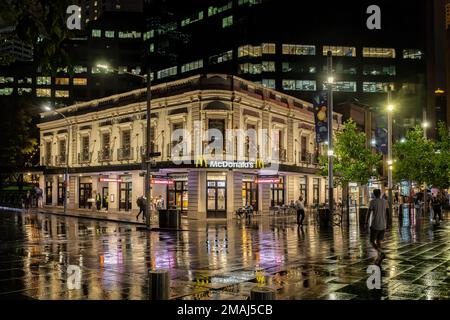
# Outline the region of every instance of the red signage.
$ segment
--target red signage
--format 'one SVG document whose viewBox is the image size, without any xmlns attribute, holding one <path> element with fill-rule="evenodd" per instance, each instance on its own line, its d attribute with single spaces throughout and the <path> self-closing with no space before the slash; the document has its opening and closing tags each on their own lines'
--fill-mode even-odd
<svg viewBox="0 0 450 320">
<path fill-rule="evenodd" d="M 281 183 L 281 179 L 279 178 L 259 178 L 254 181 L 258 184 L 277 184 Z"/>
<path fill-rule="evenodd" d="M 118 183 L 122 182 L 122 179 L 118 178 L 100 178 L 99 181 L 102 182 L 114 182 Z"/>
<path fill-rule="evenodd" d="M 156 179 L 152 179 L 151 182 L 153 184 L 172 185 L 175 184 L 173 180 L 158 178 L 154 178 Z"/>
</svg>

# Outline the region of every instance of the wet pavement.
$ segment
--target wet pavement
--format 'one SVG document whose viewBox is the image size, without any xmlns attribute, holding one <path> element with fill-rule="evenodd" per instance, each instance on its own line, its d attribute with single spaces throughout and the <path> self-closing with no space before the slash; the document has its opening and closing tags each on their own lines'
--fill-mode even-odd
<svg viewBox="0 0 450 320">
<path fill-rule="evenodd" d="M 367 267 L 372 264 L 375 253 L 369 244 L 367 231 L 358 225 L 356 217 L 350 220 L 350 225 L 323 230 L 311 222 L 303 228 L 298 228 L 293 217 L 271 217 L 257 218 L 252 221 L 204 222 L 187 221 L 184 225 L 185 231 L 146 231 L 139 225 L 38 213 L 2 212 L 0 214 L 0 299 L 148 299 L 147 270 L 169 269 L 171 279 L 170 299 L 200 300 L 247 300 L 252 288 L 258 285 L 268 286 L 276 290 L 277 299 L 325 299 L 338 300 L 361 299 L 450 299 L 450 224 L 448 220 L 435 226 L 430 221 L 415 214 L 407 215 L 401 220 L 394 218 L 392 228 L 387 232 L 385 245 L 387 258 L 383 263 L 381 290 L 369 290 L 366 283 L 368 276 Z M 68 265 L 77 265 L 81 268 L 80 288 L 68 289 Z"/>
</svg>

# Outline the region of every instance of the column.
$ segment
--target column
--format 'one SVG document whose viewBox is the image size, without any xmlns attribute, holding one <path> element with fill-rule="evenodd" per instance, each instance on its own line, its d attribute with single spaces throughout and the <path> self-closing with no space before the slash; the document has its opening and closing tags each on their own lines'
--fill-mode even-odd
<svg viewBox="0 0 450 320">
<path fill-rule="evenodd" d="M 202 220 L 206 220 L 206 171 L 189 171 L 188 175 L 189 191 L 188 214 L 188 218 Z"/>
<path fill-rule="evenodd" d="M 260 212 L 264 215 L 268 215 L 269 213 L 269 208 L 271 207 L 271 203 L 270 184 L 260 184 L 259 187 L 259 193 L 260 197 L 259 202 L 259 208 Z"/>
<path fill-rule="evenodd" d="M 52 206 L 57 206 L 58 198 L 57 200 L 58 192 L 58 175 L 54 175 L 51 177 L 52 185 Z"/>
<path fill-rule="evenodd" d="M 119 183 L 117 182 L 109 182 L 108 185 L 109 200 L 108 207 L 108 211 L 110 212 L 119 211 Z M 117 179 L 120 177 L 117 175 L 110 175 L 109 178 Z"/>
<path fill-rule="evenodd" d="M 77 176 L 70 176 L 69 181 L 69 194 L 68 192 L 69 197 L 68 200 L 69 208 L 73 209 L 77 209 L 79 206 L 79 181 L 79 177 Z"/>
<path fill-rule="evenodd" d="M 227 180 L 227 212 L 228 210 L 227 217 L 229 219 L 235 218 L 235 213 L 238 208 L 242 207 L 243 203 L 242 202 L 242 182 L 243 176 L 242 172 L 229 172 Z M 228 181 L 232 182 L 229 184 L 228 183 Z"/>
<path fill-rule="evenodd" d="M 290 175 L 292 176 L 286 176 L 286 198 L 285 202 L 288 206 L 292 199 L 295 203 L 296 198 L 297 200 L 299 196 L 298 186 L 296 189 L 296 185 L 298 185 L 298 180 L 296 176 Z"/>
</svg>

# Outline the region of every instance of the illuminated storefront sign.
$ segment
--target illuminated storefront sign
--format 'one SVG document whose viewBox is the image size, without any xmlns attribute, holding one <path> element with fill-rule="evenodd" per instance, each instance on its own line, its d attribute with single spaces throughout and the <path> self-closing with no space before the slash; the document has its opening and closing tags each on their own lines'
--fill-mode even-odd
<svg viewBox="0 0 450 320">
<path fill-rule="evenodd" d="M 280 184 L 281 182 L 281 178 L 259 178 L 254 181 L 258 184 Z"/>
<path fill-rule="evenodd" d="M 117 178 L 100 178 L 99 181 L 102 182 L 113 182 L 120 183 L 124 180 Z"/>
<path fill-rule="evenodd" d="M 253 162 L 239 161 L 225 161 L 209 160 L 209 161 L 202 159 L 196 161 L 195 166 L 197 167 L 212 168 L 239 169 L 261 169 L 265 167 L 265 165 L 263 161 L 262 160 L 258 160 Z"/>
<path fill-rule="evenodd" d="M 173 185 L 174 183 L 174 181 L 169 179 L 163 178 L 156 178 L 151 180 L 151 184 L 164 185 Z"/>
</svg>

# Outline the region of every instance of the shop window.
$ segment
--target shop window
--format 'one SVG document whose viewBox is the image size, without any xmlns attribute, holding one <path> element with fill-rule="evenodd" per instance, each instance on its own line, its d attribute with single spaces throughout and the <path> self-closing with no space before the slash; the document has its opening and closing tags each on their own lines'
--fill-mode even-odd
<svg viewBox="0 0 450 320">
<path fill-rule="evenodd" d="M 284 197 L 285 195 L 284 181 L 284 177 L 280 177 L 280 183 L 276 184 L 271 184 L 271 207 L 280 206 L 284 205 L 285 203 Z"/>
<path fill-rule="evenodd" d="M 308 179 L 307 176 L 302 176 L 304 177 L 300 177 L 299 186 L 300 195 L 304 196 L 303 197 L 305 206 L 308 205 L 308 187 L 307 183 Z"/>
<path fill-rule="evenodd" d="M 313 178 L 313 204 L 319 204 L 320 200 L 320 179 L 318 178 Z"/>
</svg>

